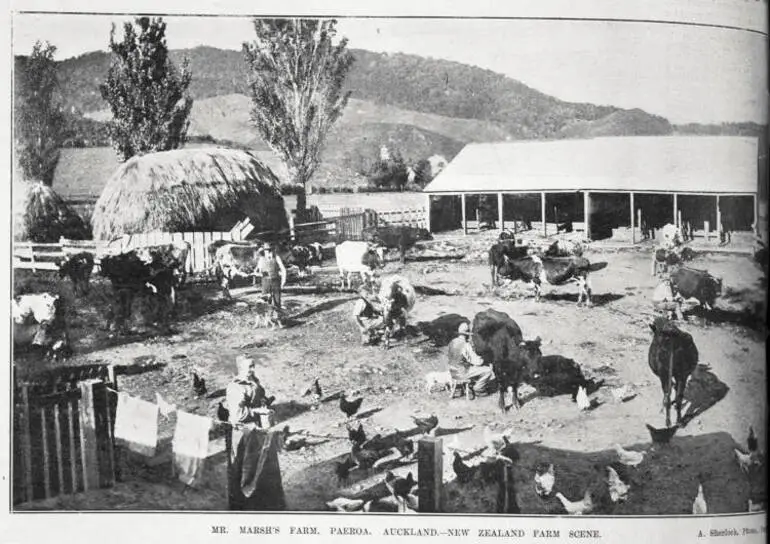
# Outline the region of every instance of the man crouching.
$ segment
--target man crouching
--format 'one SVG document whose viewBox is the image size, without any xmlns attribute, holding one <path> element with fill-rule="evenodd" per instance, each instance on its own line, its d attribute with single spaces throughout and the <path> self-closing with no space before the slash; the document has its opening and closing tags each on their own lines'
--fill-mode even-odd
<svg viewBox="0 0 770 544">
<path fill-rule="evenodd" d="M 378 330 L 381 329 L 384 323 L 384 310 L 378 296 L 363 286 L 359 291 L 359 297 L 356 301 L 353 310 L 353 316 L 359 328 L 361 336 L 361 345 L 368 345 L 373 344 L 378 335 Z"/>
</svg>

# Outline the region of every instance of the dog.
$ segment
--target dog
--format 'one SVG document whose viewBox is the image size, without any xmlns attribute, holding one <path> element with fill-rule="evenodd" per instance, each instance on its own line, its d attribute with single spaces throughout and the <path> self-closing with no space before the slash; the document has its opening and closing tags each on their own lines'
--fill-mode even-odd
<svg viewBox="0 0 770 544">
<path fill-rule="evenodd" d="M 441 391 L 450 389 L 451 387 L 452 379 L 449 371 L 434 371 L 426 374 L 425 378 L 426 382 L 426 392 L 429 393 L 433 392 L 435 388 L 440 388 Z"/>
</svg>

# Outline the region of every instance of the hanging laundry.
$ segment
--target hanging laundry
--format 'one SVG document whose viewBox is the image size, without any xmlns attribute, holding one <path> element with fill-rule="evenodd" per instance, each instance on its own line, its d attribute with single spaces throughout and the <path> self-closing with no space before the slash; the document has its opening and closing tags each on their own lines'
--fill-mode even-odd
<svg viewBox="0 0 770 544">
<path fill-rule="evenodd" d="M 119 391 L 116 412 L 116 420 L 114 430 L 115 439 L 117 444 L 125 446 L 130 450 L 149 457 L 154 456 L 158 440 L 158 415 L 159 409 L 157 405 L 131 396 Z"/>
<path fill-rule="evenodd" d="M 173 412 L 177 410 L 176 405 L 168 403 L 160 394 L 156 392 L 156 401 L 158 405 L 160 410 L 160 414 L 165 417 L 167 417 Z"/>
<path fill-rule="evenodd" d="M 286 507 L 278 456 L 278 452 L 282 431 L 271 431 L 260 428 L 254 424 L 248 424 L 232 431 L 231 463 L 229 477 L 229 510 L 261 511 L 282 510 Z"/>
<path fill-rule="evenodd" d="M 209 433 L 211 422 L 210 418 L 187 413 L 178 409 L 176 426 L 172 444 L 174 455 L 174 466 L 179 478 L 184 483 L 193 487 L 197 482 L 205 459 L 208 455 Z"/>
</svg>

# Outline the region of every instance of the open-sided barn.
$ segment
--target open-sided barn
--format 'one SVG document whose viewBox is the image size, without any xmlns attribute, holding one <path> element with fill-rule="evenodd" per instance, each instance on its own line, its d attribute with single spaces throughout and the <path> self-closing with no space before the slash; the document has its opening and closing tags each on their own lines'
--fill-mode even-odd
<svg viewBox="0 0 770 544">
<path fill-rule="evenodd" d="M 92 218 L 93 234 L 95 239 L 113 239 L 123 235 L 147 232 L 226 231 L 247 216 L 258 232 L 288 228 L 288 221 L 277 177 L 251 153 L 239 150 L 222 148 L 192 148 L 149 154 L 132 158 L 121 165 L 109 179 L 95 206 Z"/>
<path fill-rule="evenodd" d="M 721 225 L 732 231 L 758 231 L 759 146 L 756 138 L 717 136 L 611 137 L 579 140 L 527 141 L 468 144 L 424 190 L 427 198 L 432 231 L 462 227 L 467 233 L 469 217 L 503 228 L 506 221 L 519 220 L 538 223 L 546 231 L 547 224 L 573 222 L 576 229 L 585 229 L 590 238 L 606 238 L 625 227 L 634 241 L 639 238 L 641 225 L 657 228 L 668 222 L 691 224 L 697 235 L 715 235 Z"/>
</svg>

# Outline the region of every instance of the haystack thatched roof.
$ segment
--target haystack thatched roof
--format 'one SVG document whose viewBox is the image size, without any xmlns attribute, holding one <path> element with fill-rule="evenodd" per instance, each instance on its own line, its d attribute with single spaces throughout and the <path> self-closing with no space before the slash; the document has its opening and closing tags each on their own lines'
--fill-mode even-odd
<svg viewBox="0 0 770 544">
<path fill-rule="evenodd" d="M 287 228 L 288 222 L 278 180 L 273 172 L 248 152 L 223 148 L 190 148 L 150 154 L 134 157 L 121 165 L 108 181 L 95 206 L 92 217 L 93 232 L 96 239 L 112 239 L 125 234 L 152 232 L 227 231 L 246 216 L 251 220 L 256 232 Z"/>
<path fill-rule="evenodd" d="M 90 235 L 88 226 L 78 214 L 50 187 L 39 181 L 26 181 L 16 174 L 13 184 L 13 233 L 15 241 L 30 241 L 38 243 L 57 243 L 62 236 L 71 239 L 88 239 Z"/>
</svg>

